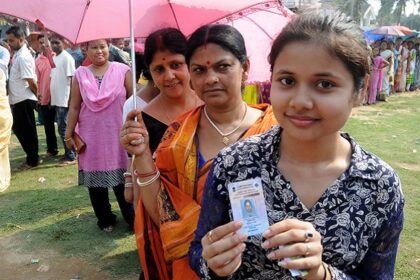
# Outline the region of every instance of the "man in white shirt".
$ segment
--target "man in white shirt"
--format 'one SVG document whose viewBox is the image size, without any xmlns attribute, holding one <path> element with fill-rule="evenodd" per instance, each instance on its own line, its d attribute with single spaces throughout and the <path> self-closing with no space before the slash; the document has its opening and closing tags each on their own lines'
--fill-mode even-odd
<svg viewBox="0 0 420 280">
<path fill-rule="evenodd" d="M 15 52 L 12 60 L 12 64 L 10 69 L 9 84 L 9 102 L 12 106 L 13 122 L 13 130 L 26 154 L 26 162 L 19 168 L 22 170 L 31 168 L 37 166 L 40 162 L 38 152 L 38 138 L 36 129 L 34 109 L 37 103 L 37 83 L 35 71 L 35 62 L 30 52 L 25 44 L 25 36 L 23 30 L 17 26 L 11 26 L 6 32 L 8 42 L 11 48 Z"/>
<path fill-rule="evenodd" d="M 6 77 L 7 80 L 8 78 L 8 68 L 10 60 L 10 54 L 8 50 L 4 47 L 0 45 L 0 69 L 2 69 Z"/>
<path fill-rule="evenodd" d="M 50 86 L 51 96 L 51 105 L 56 107 L 56 119 L 58 126 L 58 131 L 62 139 L 65 150 L 65 155 L 62 160 L 62 164 L 72 164 L 76 162 L 76 155 L 74 151 L 67 148 L 64 141 L 67 122 L 67 118 L 69 103 L 71 83 L 75 70 L 75 62 L 72 56 L 64 49 L 63 40 L 59 35 L 53 35 L 51 38 L 51 46 L 56 55 L 52 58 L 56 67 L 52 69 L 51 76 L 51 82 Z"/>
</svg>

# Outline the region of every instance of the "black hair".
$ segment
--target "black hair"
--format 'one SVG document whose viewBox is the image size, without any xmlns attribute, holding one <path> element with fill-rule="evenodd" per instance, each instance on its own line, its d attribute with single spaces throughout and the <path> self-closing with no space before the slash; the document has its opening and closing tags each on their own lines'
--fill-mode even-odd
<svg viewBox="0 0 420 280">
<path fill-rule="evenodd" d="M 184 55 L 186 47 L 187 40 L 185 36 L 182 32 L 175 28 L 165 28 L 156 31 L 152 33 L 146 38 L 144 56 L 147 67 L 149 67 L 152 62 L 154 55 L 159 51 L 164 51 L 166 50 L 174 54 L 180 54 Z"/>
<path fill-rule="evenodd" d="M 337 12 L 327 15 L 323 15 L 319 13 L 311 11 L 296 15 L 284 28 L 274 41 L 269 57 L 272 72 L 277 57 L 284 47 L 289 44 L 295 42 L 315 42 L 320 44 L 326 48 L 330 53 L 338 58 L 345 66 L 349 71 L 353 77 L 355 94 L 357 94 L 363 86 L 365 75 L 369 73 L 368 57 L 369 55 L 368 47 L 363 35 L 363 32 L 358 25 L 344 14 Z"/>
<path fill-rule="evenodd" d="M 57 39 L 61 42 L 64 43 L 64 37 L 63 37 L 60 35 L 56 33 L 54 33 L 50 35 L 51 39 L 51 40 L 56 39 Z"/>
<path fill-rule="evenodd" d="M 204 45 L 211 43 L 215 44 L 219 46 L 225 50 L 231 52 L 242 64 L 246 61 L 247 57 L 245 42 L 243 37 L 239 31 L 235 28 L 229 25 L 221 24 L 216 24 L 212 25 L 206 25 L 202 26 L 193 32 L 188 40 L 186 53 L 185 55 L 187 64 L 189 64 L 191 58 L 196 49 Z"/>
<path fill-rule="evenodd" d="M 7 35 L 12 34 L 17 38 L 19 39 L 23 38 L 23 39 L 25 38 L 25 34 L 23 29 L 19 26 L 10 26 L 6 31 L 6 33 Z"/>
<path fill-rule="evenodd" d="M 136 80 L 140 80 L 139 79 L 142 73 L 143 75 L 143 77 L 147 80 L 152 80 L 152 78 L 149 70 L 145 62 L 145 60 L 144 55 L 138 52 L 135 53 L 136 72 Z"/>
</svg>

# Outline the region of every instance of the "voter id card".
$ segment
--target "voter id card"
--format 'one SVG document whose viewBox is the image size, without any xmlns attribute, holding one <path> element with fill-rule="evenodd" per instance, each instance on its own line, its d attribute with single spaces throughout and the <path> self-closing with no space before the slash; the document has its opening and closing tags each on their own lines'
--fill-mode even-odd
<svg viewBox="0 0 420 280">
<path fill-rule="evenodd" d="M 268 229 L 269 225 L 262 186 L 261 178 L 256 178 L 238 182 L 230 183 L 228 185 L 229 197 L 232 209 L 233 220 L 242 222 L 243 225 L 239 232 L 251 236 L 261 234 Z"/>
</svg>

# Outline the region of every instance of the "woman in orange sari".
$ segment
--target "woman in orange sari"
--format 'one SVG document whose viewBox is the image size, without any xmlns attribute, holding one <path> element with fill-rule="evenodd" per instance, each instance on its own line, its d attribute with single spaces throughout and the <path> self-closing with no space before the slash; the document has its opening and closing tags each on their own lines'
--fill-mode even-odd
<svg viewBox="0 0 420 280">
<path fill-rule="evenodd" d="M 139 110 L 135 110 L 129 113 L 121 133 L 121 142 L 127 151 L 135 156 L 135 163 L 140 191 L 140 198 L 136 207 L 135 232 L 142 268 L 146 279 L 198 279 L 188 264 L 188 250 L 194 235 L 201 207 L 201 200 L 204 184 L 214 157 L 225 147 L 241 139 L 267 131 L 276 123 L 271 107 L 267 104 L 251 106 L 243 102 L 241 92 L 248 75 L 249 63 L 243 38 L 235 28 L 227 25 L 206 25 L 196 30 L 188 41 L 186 59 L 191 74 L 191 86 L 205 104 L 181 116 L 169 126 L 156 152 L 154 161 L 148 147 L 149 137 Z"/>
</svg>

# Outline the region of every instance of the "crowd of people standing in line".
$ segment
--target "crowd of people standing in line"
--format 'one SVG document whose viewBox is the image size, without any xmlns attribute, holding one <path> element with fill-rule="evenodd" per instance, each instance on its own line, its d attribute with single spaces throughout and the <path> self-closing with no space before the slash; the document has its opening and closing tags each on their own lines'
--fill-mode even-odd
<svg viewBox="0 0 420 280">
<path fill-rule="evenodd" d="M 371 73 L 360 101 L 364 104 L 369 105 L 374 104 L 378 101 L 385 101 L 389 95 L 395 94 L 401 92 L 410 92 L 420 89 L 420 44 L 409 40 L 405 40 L 398 38 L 394 41 L 385 41 L 387 40 L 376 41 L 370 45 L 371 49 L 370 61 Z"/>
<path fill-rule="evenodd" d="M 46 35 L 38 38 L 42 53 L 37 60 L 38 70 L 18 28 L 12 28 L 7 32 L 9 44 L 16 52 L 12 59 L 9 83 L 9 100 L 12 105 L 13 129 L 26 153 L 29 168 L 39 164 L 36 129 L 20 130 L 22 126 L 35 127 L 34 108 L 38 101 L 47 116 L 46 134 L 51 133 L 51 119 L 55 116 L 65 148 L 66 161 L 73 162 L 77 157 L 79 184 L 87 187 L 99 229 L 111 233 L 117 221 L 109 203 L 108 190 L 113 189 L 124 219 L 134 229 L 142 272 L 139 279 L 217 279 L 225 277 L 232 279 L 289 279 L 292 271 L 298 270 L 309 279 L 347 279 L 352 278 L 393 279 L 399 236 L 402 230 L 404 199 L 399 178 L 393 169 L 379 158 L 365 150 L 349 135 L 340 131 L 366 87 L 369 72 L 371 81 L 384 82 L 391 72 L 382 70 L 394 64 L 387 59 L 372 58 L 373 70 L 369 69 L 371 57 L 360 28 L 342 14 L 322 15 L 312 12 L 295 16 L 274 41 L 269 58 L 271 69 L 271 104 L 249 105 L 243 101 L 242 92 L 250 67 L 243 36 L 230 25 L 206 25 L 196 29 L 188 39 L 178 29 L 166 28 L 155 31 L 146 38 L 144 54 L 146 86 L 134 93 L 128 65 L 110 60 L 113 45 L 104 39 L 87 42 L 83 46 L 87 55 L 76 69 L 75 59 L 63 49 L 63 39 L 56 35 L 51 36 L 51 50 Z M 269 224 L 265 232 L 249 236 L 240 232 L 246 221 L 233 220 L 229 193 L 232 184 L 240 185 L 251 180 L 260 182 Z M 398 86 L 415 86 L 415 78 L 401 60 L 404 70 L 398 78 Z M 57 146 L 52 137 L 47 142 L 49 154 L 56 155 Z M 133 109 L 132 100 L 137 99 L 140 109 Z M 83 139 L 83 152 L 79 146 L 78 139 Z M 37 84 L 37 73 L 43 81 Z M 43 95 L 49 87 L 50 96 Z"/>
</svg>

